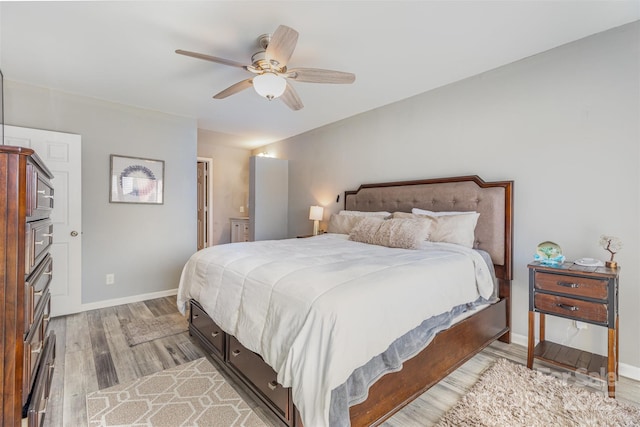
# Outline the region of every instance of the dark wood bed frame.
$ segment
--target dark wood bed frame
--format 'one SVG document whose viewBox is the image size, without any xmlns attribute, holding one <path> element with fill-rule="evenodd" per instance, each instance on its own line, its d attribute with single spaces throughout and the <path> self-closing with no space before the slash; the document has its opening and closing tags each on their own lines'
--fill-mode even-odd
<svg viewBox="0 0 640 427">
<path fill-rule="evenodd" d="M 399 211 L 410 212 L 412 207 L 440 211 L 481 211 L 476 230 L 476 246 L 491 252 L 493 248 L 483 248 L 483 241 L 478 238 L 479 228 L 495 226 L 487 221 L 496 221 L 494 209 L 504 218 L 498 218 L 499 228 L 499 262 L 494 264 L 499 286 L 499 301 L 440 332 L 424 350 L 403 364 L 402 370 L 384 375 L 370 387 L 367 400 L 350 408 L 351 426 L 373 426 L 378 425 L 405 406 L 494 341 L 510 342 L 513 208 L 513 181 L 486 182 L 477 176 L 458 177 L 361 185 L 358 190 L 345 192 L 345 209 L 365 211 Z M 215 335 L 221 342 L 220 349 L 210 353 L 223 369 L 240 381 L 241 386 L 260 401 L 288 426 L 295 427 L 303 425 L 290 397 L 282 406 L 289 407 L 284 411 L 278 410 L 259 387 L 247 378 L 257 375 L 245 375 L 237 366 L 230 366 L 229 354 L 232 349 L 231 345 L 240 346 L 235 338 L 222 332 L 222 336 Z M 190 319 L 190 331 L 206 349 L 213 349 L 210 338 L 206 340 L 201 327 L 194 325 L 193 310 Z M 488 214 L 483 218 L 483 209 L 487 209 L 487 203 L 495 204 L 496 193 L 504 206 L 489 206 Z M 253 354 L 254 359 L 248 359 L 247 366 L 261 363 L 270 370 L 258 355 Z M 484 198 L 484 189 L 492 193 L 492 197 Z M 197 311 L 202 310 L 196 301 L 192 301 Z M 414 189 L 420 194 L 420 199 L 416 199 Z"/>
</svg>

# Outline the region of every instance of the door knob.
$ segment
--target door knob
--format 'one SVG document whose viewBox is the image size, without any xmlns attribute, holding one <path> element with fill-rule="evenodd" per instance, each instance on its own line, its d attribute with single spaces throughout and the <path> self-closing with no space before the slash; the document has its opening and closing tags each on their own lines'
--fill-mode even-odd
<svg viewBox="0 0 640 427">
<path fill-rule="evenodd" d="M 75 231 L 71 231 L 70 235 L 73 237 L 74 237 L 78 236 L 78 232 L 74 230 Z"/>
</svg>

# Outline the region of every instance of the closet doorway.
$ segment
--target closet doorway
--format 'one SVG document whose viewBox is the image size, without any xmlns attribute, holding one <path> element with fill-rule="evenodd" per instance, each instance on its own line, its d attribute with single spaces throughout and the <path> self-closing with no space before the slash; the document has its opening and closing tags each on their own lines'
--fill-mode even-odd
<svg viewBox="0 0 640 427">
<path fill-rule="evenodd" d="M 212 199 L 213 159 L 209 158 L 198 157 L 197 160 L 197 249 L 199 250 L 211 246 L 212 242 Z"/>
</svg>

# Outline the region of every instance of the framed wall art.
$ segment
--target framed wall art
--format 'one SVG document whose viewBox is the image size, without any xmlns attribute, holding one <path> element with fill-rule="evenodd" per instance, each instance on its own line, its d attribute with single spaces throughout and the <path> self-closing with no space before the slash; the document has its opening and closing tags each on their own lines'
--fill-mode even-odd
<svg viewBox="0 0 640 427">
<path fill-rule="evenodd" d="M 164 161 L 151 159 L 124 156 L 111 154 L 110 159 L 110 203 L 117 203 L 163 204 L 164 168 Z"/>
</svg>

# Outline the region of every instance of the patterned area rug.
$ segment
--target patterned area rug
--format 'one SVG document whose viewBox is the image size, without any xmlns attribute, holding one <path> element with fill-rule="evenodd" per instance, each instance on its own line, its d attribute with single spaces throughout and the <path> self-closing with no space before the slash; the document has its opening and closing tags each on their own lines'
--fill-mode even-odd
<svg viewBox="0 0 640 427">
<path fill-rule="evenodd" d="M 178 312 L 160 316 L 149 319 L 137 318 L 130 323 L 125 324 L 122 328 L 128 344 L 132 346 L 164 337 L 173 335 L 187 331 L 188 327 L 188 322 L 186 317 Z"/>
<path fill-rule="evenodd" d="M 174 427 L 178 426 L 235 427 L 260 427 L 265 426 L 264 422 L 256 415 L 205 357 L 194 361 L 141 378 L 130 383 L 115 386 L 89 394 L 86 399 L 89 427 L 106 426 L 133 426 Z"/>
<path fill-rule="evenodd" d="M 467 426 L 627 426 L 640 426 L 640 408 L 607 397 L 603 394 L 587 390 L 583 387 L 568 384 L 555 377 L 500 359 L 482 375 L 480 379 L 472 388 L 438 423 L 438 427 Z"/>
</svg>

